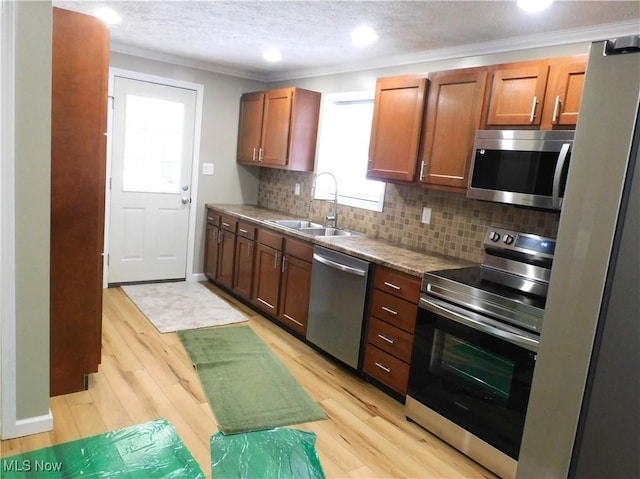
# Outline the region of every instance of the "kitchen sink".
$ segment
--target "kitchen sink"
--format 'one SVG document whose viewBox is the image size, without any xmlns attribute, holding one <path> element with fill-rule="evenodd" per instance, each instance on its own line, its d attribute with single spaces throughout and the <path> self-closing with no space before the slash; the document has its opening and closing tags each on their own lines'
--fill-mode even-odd
<svg viewBox="0 0 640 479">
<path fill-rule="evenodd" d="M 329 227 L 310 227 L 308 228 L 299 228 L 298 230 L 303 233 L 309 234 L 313 236 L 343 236 L 360 235 L 362 234 L 346 230 Z"/>
<path fill-rule="evenodd" d="M 283 220 L 268 220 L 268 222 L 274 223 L 281 226 L 289 228 L 297 229 L 308 228 L 319 229 L 324 227 L 320 224 L 305 220 L 281 219 Z"/>
</svg>

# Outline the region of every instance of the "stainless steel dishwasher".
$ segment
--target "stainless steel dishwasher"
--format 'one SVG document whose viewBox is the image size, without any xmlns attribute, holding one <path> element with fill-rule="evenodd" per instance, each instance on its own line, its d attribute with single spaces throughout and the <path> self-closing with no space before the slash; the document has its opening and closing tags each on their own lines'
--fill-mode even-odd
<svg viewBox="0 0 640 479">
<path fill-rule="evenodd" d="M 370 263 L 348 255 L 319 246 L 314 247 L 308 324 L 306 336 L 307 340 L 332 356 L 358 370 L 367 290 L 367 285 Z"/>
</svg>

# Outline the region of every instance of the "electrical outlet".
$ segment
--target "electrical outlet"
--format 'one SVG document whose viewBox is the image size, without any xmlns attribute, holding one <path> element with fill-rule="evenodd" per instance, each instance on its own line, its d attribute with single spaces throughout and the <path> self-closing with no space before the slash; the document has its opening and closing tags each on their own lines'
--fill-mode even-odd
<svg viewBox="0 0 640 479">
<path fill-rule="evenodd" d="M 203 163 L 202 166 L 202 174 L 205 175 L 213 175 L 214 173 L 214 164 L 212 163 Z"/>
<path fill-rule="evenodd" d="M 423 207 L 422 214 L 421 222 L 425 224 L 429 224 L 430 223 L 431 215 L 431 208 L 425 207 Z"/>
<path fill-rule="evenodd" d="M 300 183 L 295 183 L 294 191 L 294 195 L 299 196 L 300 194 Z"/>
</svg>

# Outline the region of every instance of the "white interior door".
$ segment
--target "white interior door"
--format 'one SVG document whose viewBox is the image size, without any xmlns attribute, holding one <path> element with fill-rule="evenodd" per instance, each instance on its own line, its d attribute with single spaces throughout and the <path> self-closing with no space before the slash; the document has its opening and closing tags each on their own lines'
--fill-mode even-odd
<svg viewBox="0 0 640 479">
<path fill-rule="evenodd" d="M 114 84 L 113 139 L 112 148 L 109 241 L 108 283 L 116 283 L 173 279 L 184 279 L 186 275 L 189 217 L 191 198 L 191 173 L 193 158 L 197 91 L 115 76 Z"/>
</svg>

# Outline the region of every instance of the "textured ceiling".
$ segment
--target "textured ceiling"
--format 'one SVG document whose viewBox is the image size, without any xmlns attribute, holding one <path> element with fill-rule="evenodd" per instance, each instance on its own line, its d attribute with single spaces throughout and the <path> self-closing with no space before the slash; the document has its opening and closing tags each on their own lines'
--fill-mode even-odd
<svg viewBox="0 0 640 479">
<path fill-rule="evenodd" d="M 109 6 L 118 12 L 124 21 L 111 27 L 112 49 L 119 51 L 190 64 L 217 71 L 264 80 L 272 80 L 368 67 L 384 66 L 426 60 L 438 52 L 442 55 L 487 53 L 554 44 L 603 39 L 611 36 L 640 33 L 640 1 L 608 1 L 556 0 L 548 10 L 537 14 L 529 14 L 520 10 L 514 1 L 274 1 L 267 0 L 205 1 L 110 1 L 92 0 L 76 1 L 54 0 L 54 6 L 91 14 L 98 7 Z M 350 32 L 361 24 L 370 26 L 381 36 L 372 46 L 352 47 Z M 262 59 L 261 54 L 268 47 L 282 51 L 282 61 L 273 64 Z"/>
</svg>

